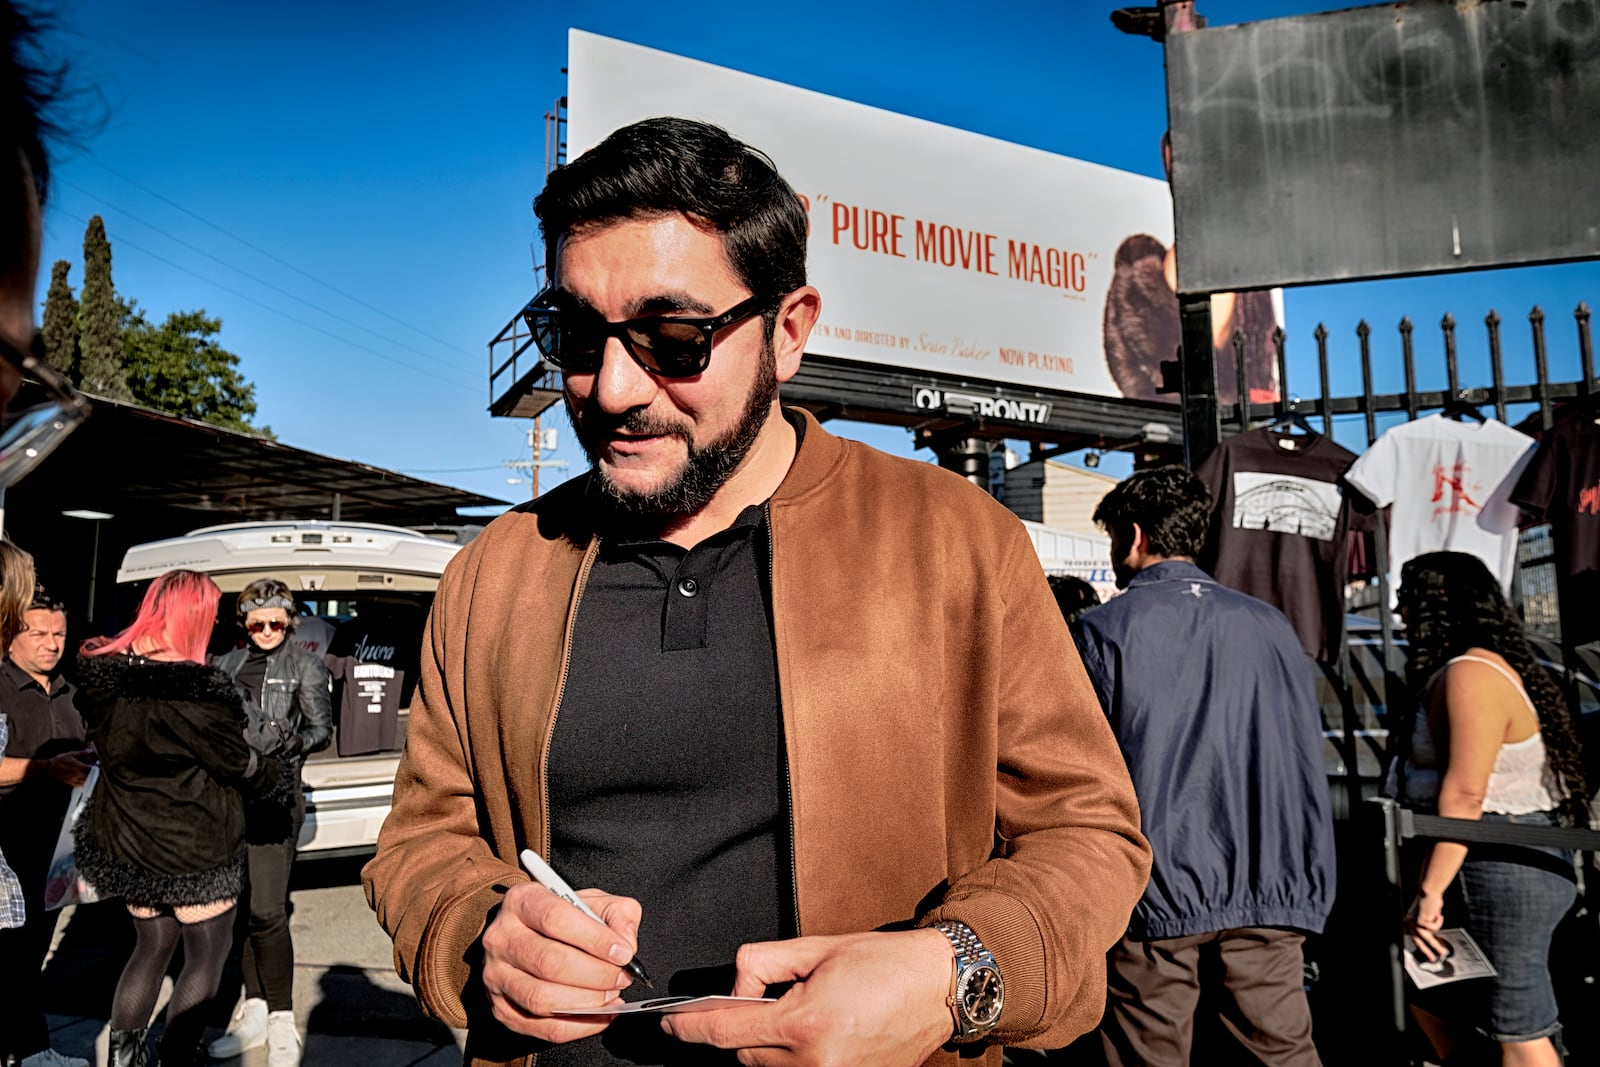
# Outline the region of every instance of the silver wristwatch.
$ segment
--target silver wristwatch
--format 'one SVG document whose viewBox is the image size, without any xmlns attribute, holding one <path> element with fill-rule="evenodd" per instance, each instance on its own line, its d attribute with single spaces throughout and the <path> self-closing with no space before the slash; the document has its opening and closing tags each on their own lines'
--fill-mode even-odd
<svg viewBox="0 0 1600 1067">
<path fill-rule="evenodd" d="M 947 1000 L 954 1022 L 953 1043 L 963 1043 L 980 1039 L 995 1027 L 1001 1015 L 1004 999 L 1004 985 L 995 959 L 972 930 L 964 922 L 942 921 L 931 925 L 946 936 L 954 949 L 954 971 L 950 993 Z"/>
</svg>

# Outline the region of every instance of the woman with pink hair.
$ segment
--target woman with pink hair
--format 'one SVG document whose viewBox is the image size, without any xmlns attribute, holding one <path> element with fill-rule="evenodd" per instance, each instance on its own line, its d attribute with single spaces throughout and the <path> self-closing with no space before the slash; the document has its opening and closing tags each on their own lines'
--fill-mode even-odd
<svg viewBox="0 0 1600 1067">
<path fill-rule="evenodd" d="M 112 1067 L 140 1067 L 147 1063 L 146 1034 L 166 968 L 179 942 L 184 946 L 184 962 L 169 1002 L 159 1061 L 165 1067 L 201 1064 L 202 1007 L 217 992 L 241 885 L 245 848 L 245 800 L 254 799 L 286 807 L 291 798 L 278 762 L 258 755 L 244 739 L 245 711 L 230 681 L 204 661 L 221 591 L 204 573 L 175 569 L 160 576 L 147 591 L 132 625 L 111 639 L 85 645 L 79 660 L 78 706 L 100 758 L 101 780 L 76 828 L 75 851 L 80 872 L 104 897 L 121 896 L 133 919 L 137 943 L 118 983 L 112 1005 L 109 1061 Z"/>
</svg>

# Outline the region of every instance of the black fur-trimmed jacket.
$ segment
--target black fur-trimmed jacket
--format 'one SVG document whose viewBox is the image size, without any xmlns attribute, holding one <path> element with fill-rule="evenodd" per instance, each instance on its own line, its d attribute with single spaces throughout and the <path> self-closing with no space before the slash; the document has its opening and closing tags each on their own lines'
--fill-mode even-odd
<svg viewBox="0 0 1600 1067">
<path fill-rule="evenodd" d="M 76 829 L 75 852 L 80 873 L 104 896 L 123 896 L 130 904 L 202 904 L 238 895 L 242 870 L 246 800 L 286 811 L 293 799 L 294 779 L 279 761 L 257 755 L 244 741 L 244 710 L 230 680 L 214 668 L 188 662 L 162 662 L 124 654 L 79 657 L 77 705 L 100 760 L 100 780 Z"/>
</svg>

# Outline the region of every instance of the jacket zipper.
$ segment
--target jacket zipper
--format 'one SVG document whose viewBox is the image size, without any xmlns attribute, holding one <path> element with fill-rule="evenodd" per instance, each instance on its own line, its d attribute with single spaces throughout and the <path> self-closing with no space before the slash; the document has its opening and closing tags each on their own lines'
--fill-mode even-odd
<svg viewBox="0 0 1600 1067">
<path fill-rule="evenodd" d="M 541 754 L 540 787 L 543 821 L 540 855 L 549 859 L 552 835 L 548 783 L 548 757 L 570 667 L 574 624 L 584 590 L 599 548 L 599 539 L 595 538 L 590 544 L 580 567 L 566 621 L 563 642 L 563 658 L 560 676 Z"/>
<path fill-rule="evenodd" d="M 802 936 L 798 893 L 797 851 L 792 778 L 788 743 L 785 730 L 780 729 L 780 736 L 784 737 L 783 781 L 785 805 L 788 828 L 789 871 L 791 883 L 791 903 L 796 937 Z M 763 509 L 768 542 L 768 591 L 769 603 L 775 605 L 775 534 L 772 521 L 771 504 L 769 500 L 763 503 Z M 775 672 L 777 676 L 781 728 L 787 719 L 787 711 L 784 704 L 782 686 L 782 672 L 777 653 L 777 629 L 776 610 L 773 606 L 771 622 L 773 635 Z"/>
</svg>

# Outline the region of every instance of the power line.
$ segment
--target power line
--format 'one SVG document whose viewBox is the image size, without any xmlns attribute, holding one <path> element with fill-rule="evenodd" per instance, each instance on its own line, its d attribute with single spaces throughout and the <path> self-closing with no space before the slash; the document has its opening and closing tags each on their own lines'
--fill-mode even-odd
<svg viewBox="0 0 1600 1067">
<path fill-rule="evenodd" d="M 225 292 L 245 300 L 294 323 L 322 334 L 351 347 L 364 351 L 390 362 L 465 390 L 478 391 L 458 380 L 445 377 L 429 369 L 416 366 L 389 354 L 340 336 L 322 327 L 306 321 L 166 258 L 122 237 L 117 237 L 118 244 L 139 251 L 149 257 L 208 283 Z M 87 219 L 56 206 L 52 211 L 87 226 Z"/>
<path fill-rule="evenodd" d="M 458 365 L 441 359 L 432 353 L 386 336 L 362 324 L 312 302 L 268 280 L 253 274 L 173 234 L 122 208 L 99 195 L 72 182 L 63 179 L 60 183 L 102 203 L 123 217 L 139 224 L 233 271 L 254 282 L 288 297 L 318 312 L 370 335 L 389 344 L 407 350 L 455 369 Z"/>
<path fill-rule="evenodd" d="M 340 296 L 388 318 L 426 338 L 477 360 L 478 356 L 458 347 L 454 343 L 435 336 L 352 294 L 328 282 L 200 215 L 189 208 L 123 174 L 91 155 L 83 158 L 137 189 L 169 205 L 263 256 L 303 276 Z"/>
</svg>

